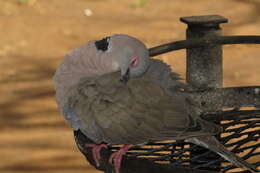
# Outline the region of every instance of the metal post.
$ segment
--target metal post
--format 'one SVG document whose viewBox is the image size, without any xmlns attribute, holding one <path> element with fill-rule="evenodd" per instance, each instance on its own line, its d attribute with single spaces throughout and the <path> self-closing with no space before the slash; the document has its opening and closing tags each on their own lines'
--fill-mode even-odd
<svg viewBox="0 0 260 173">
<path fill-rule="evenodd" d="M 211 44 L 200 48 L 193 48 L 187 49 L 187 57 L 186 76 L 187 82 L 196 88 L 201 89 L 217 88 L 222 87 L 223 83 L 223 77 L 222 54 L 222 45 Z M 221 36 L 221 28 L 218 26 L 222 23 L 226 23 L 228 20 L 222 16 L 214 15 L 208 16 L 200 16 L 182 17 L 180 20 L 188 25 L 188 27 L 186 31 L 186 35 L 187 39 L 194 39 L 198 38 L 203 39 L 214 39 L 214 37 Z M 191 152 L 191 158 L 197 155 L 207 151 L 207 150 L 203 148 L 199 148 L 198 150 Z M 193 165 L 201 164 L 197 160 L 190 163 Z M 220 156 L 214 155 L 210 158 L 216 160 Z"/>
<path fill-rule="evenodd" d="M 222 45 L 209 45 L 202 48 L 195 48 L 187 49 L 187 68 L 186 72 L 187 82 L 198 88 L 209 88 L 222 87 L 222 79 L 223 75 L 222 64 Z M 199 38 L 208 39 L 223 35 L 222 34 L 220 29 L 219 24 L 227 22 L 227 19 L 221 16 L 215 15 L 208 16 L 199 16 L 185 17 L 181 18 L 181 21 L 189 25 L 186 31 L 186 35 L 187 39 L 194 39 Z"/>
</svg>

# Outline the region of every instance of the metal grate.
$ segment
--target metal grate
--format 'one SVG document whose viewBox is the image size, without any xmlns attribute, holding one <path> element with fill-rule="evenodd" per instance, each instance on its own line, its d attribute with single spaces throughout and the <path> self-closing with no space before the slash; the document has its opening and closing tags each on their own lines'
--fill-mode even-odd
<svg viewBox="0 0 260 173">
<path fill-rule="evenodd" d="M 220 169 L 224 172 L 231 170 L 234 172 L 241 172 L 241 169 L 238 169 L 222 158 L 212 160 L 212 154 L 215 155 L 213 152 L 209 151 L 193 156 L 189 154 L 199 149 L 199 147 L 193 144 L 191 148 L 189 143 L 172 141 L 161 141 L 154 143 L 150 143 L 144 146 L 132 148 L 128 154 L 128 155 L 132 157 L 136 157 L 145 158 L 157 163 L 166 164 L 170 164 L 174 166 L 185 166 L 196 169 L 214 169 L 212 170 Z M 241 157 L 246 160 L 250 158 L 250 160 L 254 165 L 260 166 L 260 115 L 248 115 L 245 116 L 222 119 L 221 124 L 223 128 L 223 132 L 221 135 L 220 141 L 230 150 Z M 118 147 L 114 147 L 110 148 L 114 151 L 119 148 Z"/>
<path fill-rule="evenodd" d="M 230 172 L 239 173 L 248 172 L 236 167 L 222 158 L 215 159 L 215 153 L 208 151 L 195 155 L 191 155 L 191 153 L 198 153 L 197 150 L 200 151 L 200 147 L 181 141 L 160 141 L 153 143 L 149 143 L 143 146 L 136 146 L 130 149 L 126 156 L 131 159 L 137 164 L 135 165 L 144 164 L 136 158 L 146 159 L 150 161 L 148 165 L 149 166 L 156 163 L 163 165 L 171 166 L 171 168 L 178 167 L 196 169 L 198 173 L 201 170 L 222 170 L 222 172 Z M 230 111 L 226 111 L 205 115 L 204 118 L 213 121 L 221 121 L 221 125 L 224 130 L 219 139 L 228 149 L 245 160 L 249 160 L 251 164 L 257 165 L 259 170 L 260 166 L 260 110 L 255 110 L 243 111 L 234 110 Z M 79 148 L 94 167 L 95 165 L 91 157 L 91 152 L 83 145 L 91 141 L 83 135 L 79 130 L 75 134 L 76 142 Z M 107 160 L 110 154 L 118 150 L 120 145 L 110 147 L 107 151 L 101 153 L 106 158 L 103 160 Z M 97 168 L 109 173 L 112 169 L 107 162 L 104 163 L 109 167 L 107 168 L 101 167 Z M 183 172 L 189 172 L 189 171 L 183 169 Z M 149 170 L 148 166 L 147 170 Z"/>
</svg>

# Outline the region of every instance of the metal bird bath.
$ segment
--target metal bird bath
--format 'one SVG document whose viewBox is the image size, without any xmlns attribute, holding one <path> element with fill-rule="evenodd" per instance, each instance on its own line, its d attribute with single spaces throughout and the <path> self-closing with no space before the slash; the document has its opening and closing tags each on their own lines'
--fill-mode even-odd
<svg viewBox="0 0 260 173">
<path fill-rule="evenodd" d="M 193 99 L 194 102 L 204 110 L 202 117 L 207 120 L 220 124 L 223 128 L 223 133 L 217 136 L 220 141 L 229 149 L 234 153 L 246 160 L 250 158 L 252 164 L 260 166 L 260 90 L 260 86 L 250 87 L 236 87 L 222 88 L 223 75 L 222 54 L 222 45 L 227 44 L 260 44 L 260 36 L 221 36 L 221 29 L 219 25 L 228 21 L 226 18 L 216 15 L 202 16 L 183 17 L 180 20 L 188 25 L 186 38 L 188 39 L 169 43 L 155 47 L 149 49 L 151 57 L 179 49 L 186 49 L 187 53 L 186 80 L 190 84 L 196 89 Z M 233 172 L 243 172 L 242 169 L 238 169 L 212 152 L 200 147 L 191 144 L 172 140 L 174 141 L 159 141 L 155 143 L 150 143 L 144 146 L 132 148 L 123 159 L 122 165 L 120 173 L 133 173 L 137 172 L 144 173 L 154 173 L 179 172 L 183 173 L 194 172 L 217 172 L 221 171 L 226 172 L 230 170 Z M 108 173 L 113 172 L 113 167 L 108 163 L 108 159 L 111 153 L 117 150 L 119 146 L 112 146 L 111 148 L 101 150 L 102 158 L 100 167 L 95 166 L 90 149 L 85 147 L 85 143 L 94 143 L 79 131 L 74 132 L 76 144 L 89 162 L 98 169 Z M 247 110 L 240 110 L 244 107 L 250 107 L 255 109 Z M 232 108 L 228 110 L 224 110 L 224 108 Z"/>
</svg>

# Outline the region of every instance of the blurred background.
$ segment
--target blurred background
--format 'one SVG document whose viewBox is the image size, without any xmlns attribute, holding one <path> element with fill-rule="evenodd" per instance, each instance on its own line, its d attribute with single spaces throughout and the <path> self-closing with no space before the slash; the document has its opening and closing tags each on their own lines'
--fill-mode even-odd
<svg viewBox="0 0 260 173">
<path fill-rule="evenodd" d="M 99 172 L 87 164 L 82 154 L 75 147 L 72 131 L 59 113 L 55 102 L 52 79 L 55 69 L 65 54 L 72 49 L 84 44 L 89 40 L 98 39 L 116 33 L 123 33 L 131 35 L 140 39 L 149 47 L 172 41 L 185 39 L 185 25 L 178 20 L 181 16 L 220 14 L 229 19 L 229 23 L 222 25 L 224 35 L 260 35 L 260 0 L 198 0 L 194 1 L 188 0 L 126 0 L 0 0 L 0 122 L 0 173 L 28 173 L 32 172 L 43 173 L 82 173 Z M 224 48 L 224 86 L 235 86 L 260 85 L 260 45 L 229 45 Z M 185 77 L 185 51 L 181 50 L 157 57 L 172 65 L 173 70 Z"/>
</svg>

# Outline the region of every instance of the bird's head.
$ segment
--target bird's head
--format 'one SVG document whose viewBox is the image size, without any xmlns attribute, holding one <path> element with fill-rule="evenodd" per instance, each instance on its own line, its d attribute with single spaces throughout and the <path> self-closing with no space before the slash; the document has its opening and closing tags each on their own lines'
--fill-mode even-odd
<svg viewBox="0 0 260 173">
<path fill-rule="evenodd" d="M 107 51 L 110 55 L 112 61 L 113 67 L 116 71 L 120 71 L 121 73 L 120 81 L 126 83 L 130 78 L 142 76 L 146 71 L 149 65 L 149 61 L 150 61 L 148 49 L 146 47 L 142 42 L 135 38 L 127 35 L 119 34 L 117 34 L 110 37 L 106 38 L 108 43 L 107 47 L 109 47 Z"/>
</svg>

